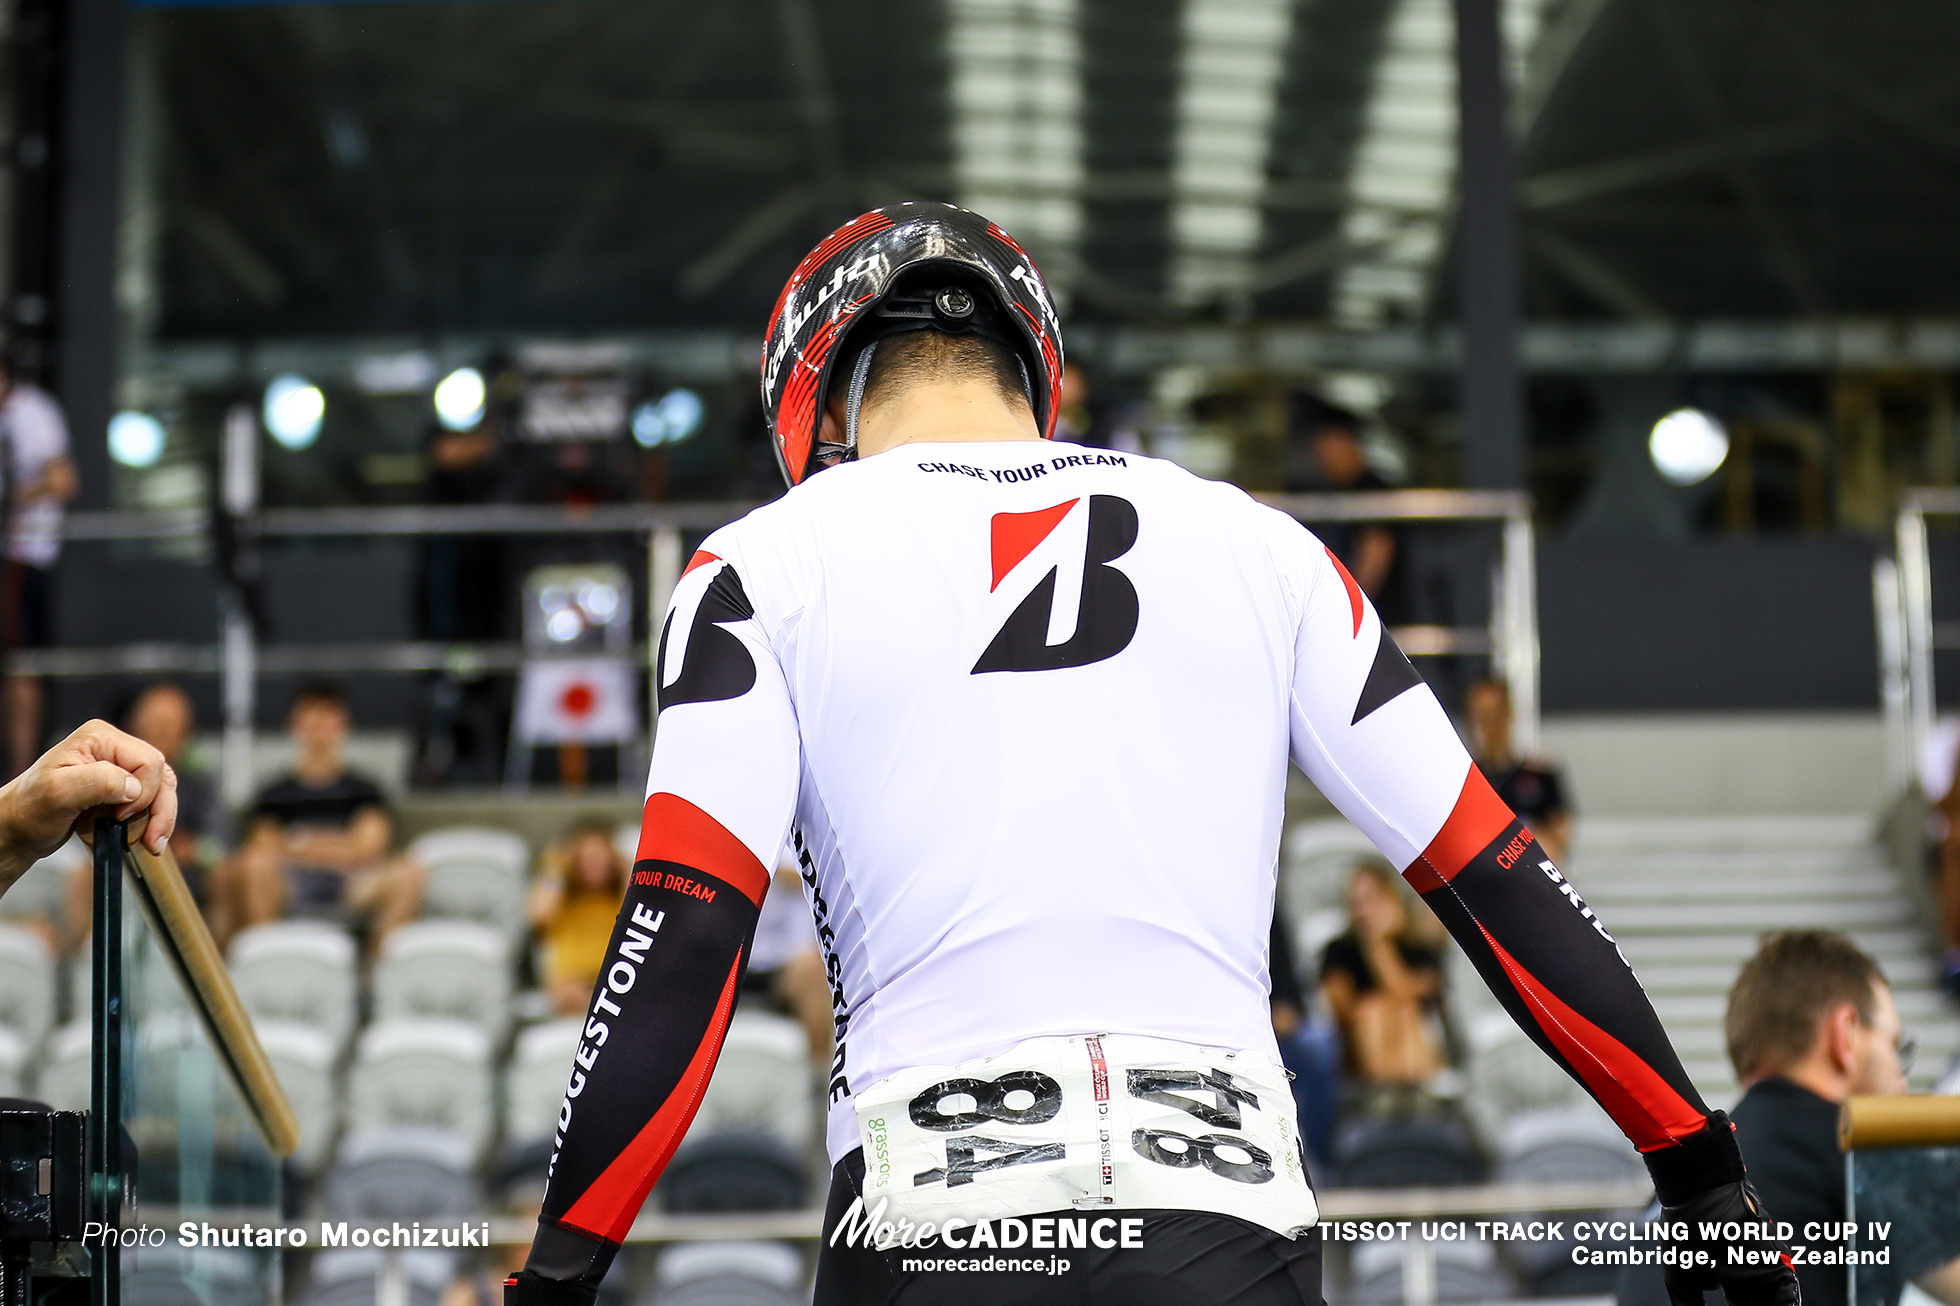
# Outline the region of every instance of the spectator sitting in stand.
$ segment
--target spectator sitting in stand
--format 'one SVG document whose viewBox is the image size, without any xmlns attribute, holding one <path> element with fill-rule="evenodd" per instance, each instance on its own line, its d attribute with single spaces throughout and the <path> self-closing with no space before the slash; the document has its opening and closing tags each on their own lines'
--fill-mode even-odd
<svg viewBox="0 0 1960 1306">
<path fill-rule="evenodd" d="M 52 396 L 37 386 L 14 380 L 0 357 L 0 471 L 8 488 L 4 568 L 0 570 L 0 649 L 41 648 L 52 642 L 51 577 L 60 549 L 62 508 L 77 492 L 78 482 L 62 411 Z M 18 774 L 34 760 L 41 741 L 43 698 L 40 680 L 28 675 L 9 675 L 7 679 L 7 775 Z"/>
<path fill-rule="evenodd" d="M 819 1066 L 828 1066 L 835 1031 L 831 990 L 795 863 L 786 861 L 775 872 L 772 886 L 762 905 L 743 988 L 744 994 L 765 994 L 779 1011 L 795 1018 L 804 1029 L 812 1062 Z"/>
<path fill-rule="evenodd" d="M 1475 758 L 1494 790 L 1538 839 L 1551 861 L 1562 866 L 1571 843 L 1572 817 L 1560 768 L 1547 760 L 1517 757 L 1513 744 L 1513 707 L 1509 688 L 1502 680 L 1486 679 L 1473 684 L 1465 697 Z"/>
<path fill-rule="evenodd" d="M 1288 474 L 1288 490 L 1351 492 L 1382 491 L 1395 488 L 1370 467 L 1360 439 L 1361 421 L 1355 413 L 1317 398 L 1303 395 L 1296 406 L 1295 432 L 1304 435 L 1306 451 L 1310 456 L 1311 475 Z M 1401 546 L 1397 530 L 1383 523 L 1315 522 L 1316 533 L 1391 624 L 1402 618 L 1398 587 Z"/>
<path fill-rule="evenodd" d="M 1837 1141 L 1840 1106 L 1850 1095 L 1903 1095 L 1911 1044 L 1903 1035 L 1891 991 L 1877 964 L 1841 932 L 1814 930 L 1771 934 L 1744 966 L 1730 992 L 1724 1025 L 1727 1050 L 1737 1079 L 1747 1090 L 1730 1114 L 1751 1180 L 1767 1208 L 1800 1233 L 1810 1223 L 1840 1225 L 1846 1218 L 1845 1164 Z M 1847 1283 L 1843 1265 L 1796 1264 L 1803 1306 L 1847 1306 Z M 1622 1277 L 1621 1306 L 1662 1306 L 1669 1300 L 1658 1267 L 1633 1267 Z M 1922 1278 L 1922 1284 L 1945 1300 L 1960 1300 L 1960 1266 L 1950 1264 Z M 1797 1241 L 1842 1248 L 1842 1243 L 1805 1236 Z"/>
<path fill-rule="evenodd" d="M 294 773 L 264 789 L 248 814 L 243 844 L 220 869 L 215 886 L 230 926 L 240 929 L 289 915 L 358 920 L 366 925 L 370 950 L 377 950 L 389 931 L 416 916 L 421 904 L 425 872 L 412 858 L 390 854 L 394 825 L 377 785 L 345 767 L 344 752 L 351 721 L 343 692 L 333 684 L 320 682 L 301 687 L 289 711 L 289 728 L 299 754 Z"/>
<path fill-rule="evenodd" d="M 541 950 L 540 981 L 558 1015 L 568 1016 L 583 1013 L 603 966 L 618 912 L 626 891 L 630 867 L 616 846 L 608 826 L 597 823 L 581 823 L 573 827 L 543 858 L 543 868 L 531 891 L 526 913 Z"/>
<path fill-rule="evenodd" d="M 124 715 L 127 733 L 159 750 L 176 777 L 179 808 L 171 848 L 186 883 L 220 949 L 227 944 L 231 931 L 211 894 L 210 864 L 217 851 L 211 842 L 222 814 L 215 785 L 208 773 L 186 756 L 194 727 L 194 708 L 188 695 L 178 684 L 158 681 L 141 690 Z M 76 943 L 86 937 L 91 927 L 93 904 L 93 871 L 91 862 L 83 861 L 66 877 L 64 914 Z"/>
<path fill-rule="evenodd" d="M 1442 960 L 1436 943 L 1424 934 L 1396 873 L 1373 861 L 1357 864 L 1347 889 L 1349 928 L 1327 944 L 1321 959 L 1320 983 L 1343 1040 L 1347 1071 L 1358 1086 L 1405 1092 L 1418 1088 L 1445 1064 L 1431 1016 L 1440 993 Z"/>
<path fill-rule="evenodd" d="M 189 753 L 195 726 L 194 706 L 186 690 L 173 682 L 157 682 L 142 690 L 128 712 L 128 732 L 159 749 L 175 773 L 178 781 L 179 816 L 171 847 L 189 888 L 208 917 L 211 913 L 209 869 L 217 851 L 210 843 L 221 837 L 222 810 L 213 776 Z"/>
</svg>

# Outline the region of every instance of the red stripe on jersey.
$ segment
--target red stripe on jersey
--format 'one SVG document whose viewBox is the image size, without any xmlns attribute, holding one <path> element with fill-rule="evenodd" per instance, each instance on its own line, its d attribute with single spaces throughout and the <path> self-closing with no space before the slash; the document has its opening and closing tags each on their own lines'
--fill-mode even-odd
<svg viewBox="0 0 1960 1306">
<path fill-rule="evenodd" d="M 704 550 L 699 550 L 693 555 L 684 569 L 682 576 L 684 577 L 699 567 L 714 562 L 722 561 L 720 557 Z"/>
<path fill-rule="evenodd" d="M 1047 537 L 1066 514 L 1080 499 L 1076 498 L 1044 509 L 1021 513 L 998 513 L 991 518 L 992 582 L 990 590 L 996 589 L 1007 574 Z"/>
<path fill-rule="evenodd" d="M 1620 1042 L 1566 1005 L 1512 958 L 1479 923 L 1478 928 L 1539 1025 L 1577 1075 L 1643 1153 L 1670 1146 L 1702 1130 L 1707 1120 L 1651 1067 Z"/>
<path fill-rule="evenodd" d="M 739 953 L 728 974 L 708 1029 L 675 1087 L 648 1122 L 558 1221 L 561 1226 L 616 1244 L 622 1242 L 651 1189 L 675 1151 L 695 1115 L 714 1068 L 732 1010 L 741 963 Z"/>
<path fill-rule="evenodd" d="M 1331 549 L 1323 546 L 1326 550 L 1328 558 L 1338 573 L 1348 594 L 1352 617 L 1352 629 L 1351 638 L 1358 637 L 1364 611 L 1362 591 L 1349 572 Z"/>
<path fill-rule="evenodd" d="M 1474 762 L 1470 767 L 1450 815 L 1417 860 L 1404 869 L 1404 876 L 1419 893 L 1426 893 L 1447 883 L 1507 829 L 1515 818 L 1508 806 L 1499 798 Z"/>
<path fill-rule="evenodd" d="M 678 795 L 657 791 L 645 803 L 642 832 L 635 861 L 658 860 L 678 863 L 720 878 L 760 905 L 769 885 L 769 873 L 747 846 L 710 815 Z"/>
</svg>

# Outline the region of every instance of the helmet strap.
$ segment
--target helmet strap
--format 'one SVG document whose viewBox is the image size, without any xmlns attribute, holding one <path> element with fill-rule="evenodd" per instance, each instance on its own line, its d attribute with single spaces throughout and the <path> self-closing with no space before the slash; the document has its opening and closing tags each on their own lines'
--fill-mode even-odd
<svg viewBox="0 0 1960 1306">
<path fill-rule="evenodd" d="M 868 374 L 878 342 L 874 340 L 866 345 L 858 354 L 854 363 L 847 399 L 845 418 L 845 449 L 844 460 L 854 459 L 857 455 L 858 441 L 858 426 Z"/>
</svg>

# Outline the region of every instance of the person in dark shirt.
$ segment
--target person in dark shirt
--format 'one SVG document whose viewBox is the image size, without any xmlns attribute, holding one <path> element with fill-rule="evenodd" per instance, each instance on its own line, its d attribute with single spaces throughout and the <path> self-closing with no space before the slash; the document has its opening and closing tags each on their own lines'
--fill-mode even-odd
<svg viewBox="0 0 1960 1306">
<path fill-rule="evenodd" d="M 342 691 L 328 683 L 302 687 L 289 712 L 289 727 L 299 753 L 294 773 L 263 789 L 247 816 L 245 840 L 220 877 L 232 918 L 241 928 L 290 915 L 365 922 L 373 950 L 391 929 L 413 918 L 420 907 L 424 872 L 413 859 L 389 854 L 394 828 L 381 793 L 371 781 L 346 769 L 343 755 L 351 720 Z"/>
<path fill-rule="evenodd" d="M 1380 864 L 1365 861 L 1356 867 L 1348 887 L 1349 929 L 1326 945 L 1321 959 L 1320 982 L 1342 1037 L 1349 1072 L 1358 1083 L 1369 1085 L 1413 1085 L 1422 1083 L 1443 1066 L 1441 1051 L 1427 1016 L 1440 992 L 1440 952 L 1434 943 L 1424 938 L 1397 876 Z"/>
<path fill-rule="evenodd" d="M 1501 680 L 1485 679 L 1472 685 L 1465 700 L 1475 758 L 1495 792 L 1535 834 L 1552 862 L 1563 865 L 1571 843 L 1572 815 L 1562 774 L 1556 765 L 1543 759 L 1518 757 L 1513 746 L 1513 707 L 1508 686 Z"/>
<path fill-rule="evenodd" d="M 1351 492 L 1383 491 L 1395 488 L 1369 466 L 1360 440 L 1361 420 L 1355 413 L 1311 395 L 1298 396 L 1293 424 L 1297 440 L 1303 437 L 1309 468 L 1288 471 L 1289 490 Z M 1384 523 L 1314 522 L 1314 530 L 1391 624 L 1406 619 L 1400 599 L 1401 543 L 1397 530 Z"/>
<path fill-rule="evenodd" d="M 1766 1208 L 1795 1228 L 1798 1242 L 1811 1247 L 1844 1245 L 1802 1236 L 1806 1224 L 1842 1222 L 1846 1217 L 1845 1164 L 1838 1143 L 1839 1109 L 1847 1096 L 1906 1093 L 1900 1019 L 1881 968 L 1842 933 L 1817 930 L 1768 935 L 1741 971 L 1729 997 L 1724 1027 L 1728 1053 L 1744 1095 L 1730 1114 L 1751 1180 Z M 1795 1265 L 1804 1306 L 1847 1306 L 1847 1275 L 1844 1265 Z M 1620 1306 L 1663 1306 L 1668 1300 L 1658 1267 L 1634 1267 L 1622 1279 Z"/>
</svg>

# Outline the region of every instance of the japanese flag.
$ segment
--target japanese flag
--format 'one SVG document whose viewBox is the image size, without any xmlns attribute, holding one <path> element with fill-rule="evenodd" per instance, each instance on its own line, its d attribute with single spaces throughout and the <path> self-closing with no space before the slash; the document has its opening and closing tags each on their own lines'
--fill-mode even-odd
<svg viewBox="0 0 1960 1306">
<path fill-rule="evenodd" d="M 634 676 L 630 663 L 619 658 L 564 658 L 527 662 L 521 670 L 517 701 L 515 734 L 521 742 L 549 744 L 563 743 L 606 744 L 626 742 L 639 733 Z"/>
</svg>

